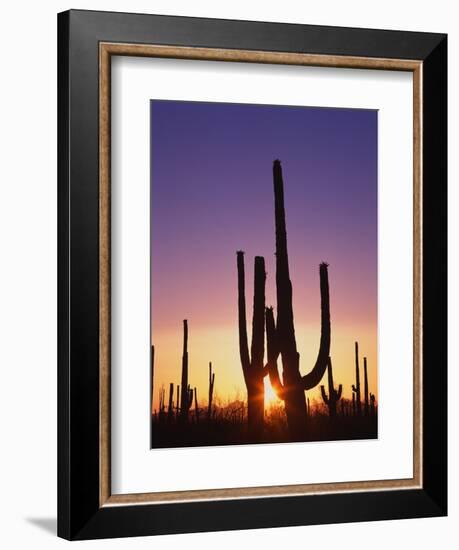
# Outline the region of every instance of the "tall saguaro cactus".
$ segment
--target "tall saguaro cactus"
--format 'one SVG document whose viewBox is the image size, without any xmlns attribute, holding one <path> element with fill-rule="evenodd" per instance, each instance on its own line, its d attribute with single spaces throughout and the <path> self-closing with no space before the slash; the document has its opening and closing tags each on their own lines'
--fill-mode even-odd
<svg viewBox="0 0 459 550">
<path fill-rule="evenodd" d="M 324 402 L 327 406 L 329 410 L 329 417 L 336 417 L 337 407 L 337 403 L 340 399 L 342 394 L 342 384 L 339 385 L 338 390 L 335 390 L 334 386 L 332 366 L 331 358 L 329 356 L 328 363 L 328 391 L 329 393 L 327 397 L 325 390 L 324 385 L 320 386 L 322 398 Z"/>
<path fill-rule="evenodd" d="M 356 406 L 356 414 L 361 417 L 361 393 L 360 382 L 359 359 L 359 355 L 358 342 L 355 342 L 355 360 L 356 380 L 356 384 L 352 386 L 352 390 L 355 394 Z"/>
<path fill-rule="evenodd" d="M 324 263 L 320 264 L 321 317 L 321 334 L 319 351 L 316 362 L 312 370 L 306 375 L 302 376 L 299 367 L 300 358 L 296 345 L 292 299 L 292 286 L 289 274 L 283 180 L 280 160 L 274 160 L 273 174 L 275 209 L 276 253 L 276 284 L 277 306 L 277 319 L 275 323 L 272 308 L 266 309 L 266 322 L 268 345 L 268 367 L 271 383 L 278 397 L 284 400 L 289 431 L 292 438 L 301 438 L 304 434 L 307 420 L 305 390 L 312 389 L 319 384 L 327 368 L 330 345 L 330 316 L 329 297 L 328 264 Z M 277 358 L 281 354 L 283 373 L 281 382 L 277 367 Z"/>
<path fill-rule="evenodd" d="M 186 319 L 183 322 L 183 349 L 182 362 L 181 385 L 180 417 L 182 421 L 186 421 L 188 417 L 188 413 L 190 406 L 190 399 L 192 402 L 192 395 L 190 398 L 190 388 L 188 382 L 188 323 Z"/>
<path fill-rule="evenodd" d="M 367 363 L 367 359 L 368 358 L 364 357 L 364 408 L 364 412 L 365 416 L 369 416 L 369 393 L 368 382 Z"/>
<path fill-rule="evenodd" d="M 239 346 L 241 363 L 248 396 L 248 416 L 249 430 L 255 435 L 259 435 L 263 432 L 264 420 L 264 377 L 266 373 L 264 366 L 265 294 L 265 282 L 266 278 L 264 258 L 259 256 L 255 257 L 254 264 L 254 287 L 252 333 L 251 352 L 249 356 L 246 320 L 245 285 L 244 252 L 238 250 L 237 255 L 238 287 Z"/>
</svg>

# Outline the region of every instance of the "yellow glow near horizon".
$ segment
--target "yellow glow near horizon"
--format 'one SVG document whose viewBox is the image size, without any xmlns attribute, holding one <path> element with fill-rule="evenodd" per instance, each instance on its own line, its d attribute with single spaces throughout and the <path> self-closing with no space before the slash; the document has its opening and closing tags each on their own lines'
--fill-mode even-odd
<svg viewBox="0 0 459 550">
<path fill-rule="evenodd" d="M 211 360 L 215 374 L 214 402 L 223 405 L 235 400 L 246 400 L 246 390 L 239 357 L 239 345 L 237 329 L 233 327 L 200 327 L 195 329 L 189 322 L 189 384 L 197 389 L 199 407 L 207 405 L 208 387 L 208 365 Z M 376 327 L 372 325 L 360 325 L 341 327 L 332 325 L 332 339 L 331 354 L 335 389 L 339 384 L 343 384 L 343 398 L 352 399 L 351 385 L 355 383 L 355 366 L 354 341 L 359 341 L 360 363 L 360 376 L 362 400 L 364 379 L 363 368 L 363 356 L 367 357 L 368 367 L 369 390 L 378 398 L 377 383 L 377 350 Z M 156 331 L 154 340 L 155 350 L 154 393 L 153 410 L 158 407 L 158 392 L 163 384 L 168 392 L 169 383 L 180 384 L 183 339 L 181 323 L 178 323 L 176 331 Z M 316 359 L 320 338 L 320 328 L 306 325 L 298 325 L 296 331 L 297 344 L 300 355 L 300 370 L 303 375 L 310 371 Z M 272 403 L 279 402 L 266 376 L 265 383 L 265 401 L 267 408 Z M 306 393 L 311 400 L 321 402 L 320 385 Z M 328 393 L 328 381 L 325 374 L 321 382 Z M 281 360 L 278 367 L 281 371 Z"/>
</svg>

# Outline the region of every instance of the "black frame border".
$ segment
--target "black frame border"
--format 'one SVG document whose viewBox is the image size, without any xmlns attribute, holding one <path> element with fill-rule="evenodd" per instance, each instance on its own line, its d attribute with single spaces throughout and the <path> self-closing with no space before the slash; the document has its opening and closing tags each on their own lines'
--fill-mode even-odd
<svg viewBox="0 0 459 550">
<path fill-rule="evenodd" d="M 348 522 L 442 516 L 447 514 L 447 35 L 440 34 L 194 18 L 72 10 L 58 14 L 58 535 L 69 540 Z M 423 332 L 422 341 L 423 419 L 423 478 L 422 489 L 387 490 L 315 495 L 250 498 L 245 499 L 99 507 L 99 127 L 99 42 L 115 42 L 382 58 L 422 61 L 423 124 L 422 147 L 423 180 L 422 225 Z"/>
</svg>

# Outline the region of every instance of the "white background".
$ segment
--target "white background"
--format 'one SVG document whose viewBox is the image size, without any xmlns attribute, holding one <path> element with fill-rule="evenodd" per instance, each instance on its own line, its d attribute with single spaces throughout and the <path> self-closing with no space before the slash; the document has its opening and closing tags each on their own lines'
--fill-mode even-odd
<svg viewBox="0 0 459 550">
<path fill-rule="evenodd" d="M 123 57 L 112 61 L 112 225 L 124 230 L 112 232 L 112 377 L 112 492 L 117 493 L 145 492 L 408 478 L 412 477 L 412 362 L 412 287 L 412 133 L 412 73 L 308 67 L 292 67 Z M 302 443 L 269 446 L 259 445 L 150 450 L 149 384 L 150 362 L 150 241 L 150 146 L 149 99 L 213 101 L 378 109 L 378 440 Z M 272 461 L 290 466 L 271 470 Z M 390 403 L 404 404 L 394 409 Z M 340 460 L 329 460 L 339 453 Z M 209 464 L 218 464 L 219 468 L 209 468 Z M 183 87 L 184 70 L 187 81 Z"/>
<path fill-rule="evenodd" d="M 48 549 L 64 546 L 65 542 L 54 538 L 56 510 L 56 152 L 56 12 L 70 7 L 303 23 L 449 32 L 450 127 L 449 158 L 450 204 L 450 281 L 459 281 L 459 228 L 457 180 L 459 176 L 457 154 L 459 146 L 457 97 L 459 93 L 458 81 L 459 25 L 453 2 L 447 0 L 407 2 L 388 0 L 378 5 L 364 0 L 343 2 L 339 0 L 300 4 L 294 0 L 253 2 L 233 0 L 230 4 L 196 0 L 192 2 L 170 0 L 153 2 L 80 1 L 76 6 L 58 0 L 40 4 L 25 2 L 3 5 L 1 23 L 2 79 L 0 109 L 0 133 L 2 157 L 0 164 L 0 240 L 1 259 L 0 310 L 1 357 L 0 410 L 1 442 L 0 467 L 0 544 L 7 549 L 23 548 Z M 226 533 L 200 534 L 124 540 L 98 541 L 84 543 L 90 548 L 165 548 L 172 550 L 186 546 L 191 549 L 249 547 L 277 548 L 288 545 L 333 547 L 338 544 L 342 550 L 353 549 L 359 541 L 375 550 L 406 545 L 419 549 L 430 549 L 449 540 L 456 542 L 459 517 L 458 482 L 459 401 L 454 394 L 458 385 L 458 291 L 457 284 L 450 284 L 450 424 L 450 518 L 291 528 Z"/>
</svg>

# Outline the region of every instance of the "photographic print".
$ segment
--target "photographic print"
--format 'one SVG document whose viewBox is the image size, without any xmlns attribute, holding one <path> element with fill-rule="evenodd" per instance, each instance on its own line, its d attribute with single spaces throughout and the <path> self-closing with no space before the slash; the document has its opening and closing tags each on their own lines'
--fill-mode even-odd
<svg viewBox="0 0 459 550">
<path fill-rule="evenodd" d="M 72 10 L 58 15 L 58 535 L 69 540 L 81 540 L 445 516 L 447 512 L 447 47 L 446 34 Z"/>
<path fill-rule="evenodd" d="M 294 106 L 150 100 L 151 221 L 151 448 L 351 440 L 377 438 L 378 397 L 377 370 L 377 261 L 378 253 L 377 154 L 378 114 L 376 110 Z"/>
</svg>

